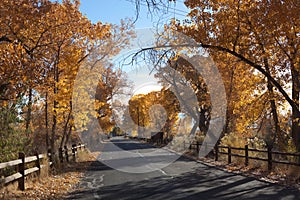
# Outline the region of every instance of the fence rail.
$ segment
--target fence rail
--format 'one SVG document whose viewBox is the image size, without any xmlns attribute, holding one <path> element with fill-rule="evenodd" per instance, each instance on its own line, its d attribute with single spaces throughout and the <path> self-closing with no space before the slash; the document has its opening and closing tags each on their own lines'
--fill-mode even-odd
<svg viewBox="0 0 300 200">
<path fill-rule="evenodd" d="M 232 157 L 236 157 L 245 158 L 244 162 L 245 166 L 249 166 L 249 160 L 257 160 L 264 161 L 268 163 L 268 171 L 271 171 L 273 167 L 273 163 L 289 165 L 298 166 L 300 166 L 300 162 L 294 162 L 287 160 L 284 161 L 276 159 L 273 155 L 288 156 L 294 157 L 294 160 L 300 161 L 300 153 L 290 153 L 274 151 L 273 152 L 271 148 L 265 149 L 267 150 L 249 148 L 246 144 L 244 148 L 240 147 L 233 147 L 221 145 L 213 146 L 208 144 L 204 144 L 197 142 L 195 142 L 191 143 L 184 143 L 184 146 L 189 145 L 189 149 L 192 150 L 196 150 L 199 154 L 199 150 L 201 145 L 205 145 L 205 148 L 209 147 L 207 146 L 213 147 L 214 151 L 215 159 L 217 162 L 219 158 L 219 154 L 227 155 L 227 161 L 229 165 L 232 161 Z M 266 155 L 261 157 L 257 156 L 250 156 L 249 153 L 252 152 L 264 153 Z M 236 151 L 233 154 L 232 150 Z"/>
<path fill-rule="evenodd" d="M 300 166 L 300 153 L 293 153 L 274 151 L 270 148 L 263 150 L 265 149 L 257 149 L 249 148 L 247 144 L 245 147 L 233 147 L 221 145 L 217 145 L 217 146 L 206 143 L 203 144 L 199 142 L 183 142 L 183 147 L 184 149 L 195 150 L 198 154 L 201 146 L 204 145 L 205 151 L 206 153 L 208 149 L 208 147 L 212 148 L 214 152 L 215 160 L 218 161 L 219 157 L 220 154 L 227 155 L 227 161 L 229 165 L 232 161 L 232 157 L 237 157 L 244 158 L 244 162 L 245 166 L 249 166 L 249 160 L 255 160 L 264 161 L 268 163 L 268 171 L 270 172 L 273 168 L 273 163 L 280 164 L 291 165 L 296 166 Z M 280 156 L 287 156 L 294 157 L 294 159 L 298 162 L 293 162 L 289 160 L 277 160 L 279 159 L 275 157 L 279 155 Z M 151 143 L 156 143 L 146 138 L 129 137 L 129 139 L 133 139 L 144 140 Z M 248 154 L 251 152 L 265 153 L 265 156 L 259 157 L 260 156 L 255 156 Z M 157 144 L 161 144 L 165 141 L 162 140 L 157 142 Z"/>
<path fill-rule="evenodd" d="M 73 161 L 76 161 L 76 156 L 78 148 L 80 150 L 82 149 L 80 148 L 85 148 L 85 145 L 81 144 L 77 145 L 77 147 L 74 143 L 70 149 L 66 146 L 63 147 L 65 148 L 59 148 L 59 159 L 61 163 L 63 163 L 65 159 L 68 163 L 70 159 L 71 156 L 73 159 Z"/>
<path fill-rule="evenodd" d="M 17 167 L 17 172 L 13 174 L 6 177 L 2 177 L 0 180 L 0 188 L 6 185 L 15 181 L 18 181 L 18 189 L 21 190 L 25 190 L 25 177 L 28 175 L 36 172 L 39 173 L 41 169 L 46 166 L 41 164 L 41 160 L 46 158 L 47 156 L 49 159 L 49 165 L 52 166 L 53 162 L 53 155 L 52 155 L 49 150 L 47 155 L 37 153 L 33 156 L 26 157 L 24 153 L 20 151 L 18 159 L 6 162 L 0 163 L 0 170 L 2 170 L 8 168 Z M 80 149 L 85 148 L 85 145 L 80 144 L 78 145 L 72 145 L 72 148 L 68 149 L 65 145 L 65 148 L 62 152 L 60 148 L 59 151 L 59 156 L 60 162 L 64 162 L 64 158 L 68 163 L 69 161 L 69 157 L 72 156 L 74 161 L 76 161 L 77 150 Z M 27 168 L 27 165 L 33 163 L 35 164 L 30 168 Z M 62 153 L 63 151 L 64 155 Z"/>
</svg>

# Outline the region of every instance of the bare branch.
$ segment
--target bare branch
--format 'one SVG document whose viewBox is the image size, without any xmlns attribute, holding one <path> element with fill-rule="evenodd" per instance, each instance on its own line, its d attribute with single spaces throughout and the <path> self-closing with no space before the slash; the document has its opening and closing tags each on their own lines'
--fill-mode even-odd
<svg viewBox="0 0 300 200">
<path fill-rule="evenodd" d="M 194 44 L 196 45 L 188 44 L 180 44 L 178 45 L 167 45 L 150 47 L 144 48 L 134 54 L 135 58 L 137 56 L 141 53 L 147 51 L 159 49 L 174 48 L 191 47 L 195 47 L 215 50 L 221 52 L 228 53 L 239 59 L 245 63 L 256 69 L 269 79 L 272 83 L 285 98 L 291 106 L 292 108 L 296 110 L 300 113 L 298 105 L 292 100 L 283 88 L 279 83 L 279 82 L 274 79 L 264 68 L 264 67 L 260 65 L 255 63 L 241 54 L 235 51 L 228 49 L 228 48 L 216 45 L 204 44 Z"/>
</svg>

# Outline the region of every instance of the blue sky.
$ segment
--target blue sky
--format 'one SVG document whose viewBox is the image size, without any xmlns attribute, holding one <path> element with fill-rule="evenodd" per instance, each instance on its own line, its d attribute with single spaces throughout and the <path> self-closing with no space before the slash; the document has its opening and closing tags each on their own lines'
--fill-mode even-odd
<svg viewBox="0 0 300 200">
<path fill-rule="evenodd" d="M 135 25 L 136 34 L 136 38 L 131 41 L 131 48 L 124 49 L 120 54 L 116 56 L 116 61 L 118 57 L 129 52 L 131 50 L 136 51 L 134 50 L 138 47 L 154 46 L 155 38 L 154 34 L 157 27 L 157 23 L 160 23 L 159 27 L 162 28 L 162 25 L 169 22 L 171 18 L 184 19 L 188 11 L 183 2 L 183 0 L 177 0 L 177 4 L 171 3 L 167 12 L 158 13 L 151 15 L 148 10 L 147 6 L 143 2 L 140 8 L 140 13 L 138 18 L 134 25 Z M 81 0 L 80 10 L 85 15 L 94 23 L 99 21 L 106 23 L 119 24 L 121 19 L 131 18 L 132 19 L 136 19 L 136 10 L 134 2 L 136 0 Z M 157 78 L 154 78 L 154 73 L 150 74 L 150 68 L 142 64 L 144 66 L 134 66 L 135 69 L 124 67 L 121 68 L 127 72 L 129 80 L 134 83 L 134 94 L 143 93 L 147 93 L 154 90 L 158 90 L 162 87 L 157 82 Z M 161 8 L 165 11 L 162 6 Z M 145 0 L 140 1 L 145 2 Z"/>
<path fill-rule="evenodd" d="M 178 19 L 184 19 L 185 15 L 189 12 L 183 3 L 183 0 L 178 0 L 176 4 L 172 3 L 170 5 L 168 12 L 162 13 L 158 13 L 151 15 L 148 10 L 144 3 L 141 4 L 139 17 L 135 23 L 136 33 L 137 37 L 131 41 L 131 45 L 135 46 L 135 48 L 128 48 L 121 52 L 125 53 L 128 51 L 137 48 L 138 44 L 144 47 L 148 45 L 153 46 L 155 41 L 154 34 L 155 31 L 151 31 L 150 28 L 156 29 L 157 23 L 159 22 L 161 27 L 164 23 L 168 23 L 171 18 L 175 17 Z M 94 23 L 98 21 L 105 23 L 119 24 L 121 19 L 131 18 L 136 20 L 136 10 L 134 2 L 136 0 L 81 0 L 80 11 L 85 15 Z M 135 87 L 135 93 L 146 93 L 152 90 L 152 89 L 156 90 L 160 88 L 160 86 L 155 86 L 156 79 L 154 78 L 153 74 L 149 74 L 150 72 L 149 68 L 144 66 L 142 67 L 138 67 L 133 70 L 130 66 L 129 69 L 123 68 L 128 74 L 128 78 L 134 83 Z M 145 2 L 145 0 L 140 1 Z"/>
<path fill-rule="evenodd" d="M 83 14 L 84 14 L 94 23 L 100 20 L 101 22 L 108 23 L 119 24 L 120 19 L 131 18 L 135 19 L 136 13 L 135 4 L 131 2 L 136 0 L 81 0 L 81 4 L 80 9 Z M 183 19 L 185 14 L 187 14 L 188 11 L 182 0 L 175 4 L 171 3 L 169 8 L 168 13 L 160 16 L 159 15 L 151 16 L 148 11 L 144 3 L 141 7 L 140 15 L 135 24 L 135 28 L 139 28 L 154 27 L 159 19 L 163 22 L 167 22 L 170 18 L 175 17 L 179 19 Z"/>
</svg>

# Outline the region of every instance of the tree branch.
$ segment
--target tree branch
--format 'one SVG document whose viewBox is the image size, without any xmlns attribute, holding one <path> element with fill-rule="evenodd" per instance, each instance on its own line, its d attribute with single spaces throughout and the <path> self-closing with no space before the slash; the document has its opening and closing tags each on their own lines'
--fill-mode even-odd
<svg viewBox="0 0 300 200">
<path fill-rule="evenodd" d="M 279 82 L 274 79 L 261 65 L 255 63 L 244 56 L 235 51 L 228 49 L 228 48 L 216 45 L 204 44 L 194 44 L 196 45 L 190 44 L 180 44 L 178 45 L 167 45 L 150 47 L 144 48 L 137 52 L 134 56 L 136 56 L 140 53 L 146 51 L 157 49 L 173 48 L 192 47 L 201 47 L 205 49 L 211 49 L 226 53 L 228 53 L 239 59 L 245 63 L 256 69 L 269 79 L 272 83 L 279 91 L 284 97 L 288 102 L 293 109 L 297 110 L 298 114 L 300 114 L 299 108 L 297 104 L 292 100 L 283 88 L 279 83 Z"/>
<path fill-rule="evenodd" d="M 0 36 L 0 42 L 7 42 L 11 43 L 13 41 L 6 36 L 2 36 L 1 38 Z"/>
</svg>

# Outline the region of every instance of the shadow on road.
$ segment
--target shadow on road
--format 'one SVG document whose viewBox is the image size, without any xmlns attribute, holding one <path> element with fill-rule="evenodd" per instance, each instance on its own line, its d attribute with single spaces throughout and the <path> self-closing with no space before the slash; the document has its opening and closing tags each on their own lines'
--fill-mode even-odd
<svg viewBox="0 0 300 200">
<path fill-rule="evenodd" d="M 70 199 L 93 199 L 92 193 L 100 199 L 152 199 L 156 200 L 163 199 L 198 199 L 263 199 L 261 200 L 270 199 L 274 200 L 277 199 L 299 199 L 300 195 L 299 190 L 284 188 L 278 185 L 256 180 L 256 179 L 239 175 L 233 174 L 208 166 L 202 166 L 202 167 L 192 172 L 184 173 L 176 177 L 164 176 L 154 177 L 147 180 L 135 181 L 131 181 L 120 184 L 104 186 L 99 185 L 97 188 L 80 190 L 70 194 Z M 95 162 L 91 170 L 103 170 L 103 164 L 99 162 Z M 113 170 L 108 168 L 105 170 Z"/>
<path fill-rule="evenodd" d="M 112 143 L 117 146 L 116 147 L 120 148 L 120 150 L 130 151 L 135 150 L 140 150 L 147 149 L 152 150 L 152 151 L 156 149 L 158 147 L 153 146 L 149 144 L 141 143 L 137 143 L 134 145 L 132 145 L 132 141 L 120 140 L 117 141 L 113 140 Z M 110 149 L 108 149 L 108 150 L 104 148 L 103 150 L 106 151 L 110 151 Z M 119 149 L 113 149 L 116 151 Z"/>
<path fill-rule="evenodd" d="M 134 199 L 143 199 L 164 200 L 171 199 L 175 200 L 184 199 L 192 200 L 207 199 L 240 199 L 260 199 L 264 200 L 269 199 L 300 200 L 300 192 L 296 189 L 286 188 L 282 186 L 258 180 L 253 178 L 226 172 L 220 169 L 204 164 L 196 162 L 186 157 L 182 156 L 164 168 L 152 168 L 155 170 L 147 173 L 128 173 L 119 171 L 111 168 L 99 161 L 94 161 L 86 172 L 76 191 L 70 194 L 67 199 L 121 199 L 125 200 Z M 112 162 L 118 163 L 124 167 L 152 167 L 157 164 L 165 162 L 168 158 L 176 155 L 163 149 L 156 148 L 160 152 L 157 154 L 144 154 L 139 157 L 127 158 L 124 152 L 114 151 L 116 145 L 119 149 L 138 151 L 139 155 L 148 149 L 155 149 L 155 147 L 147 144 L 143 144 L 128 140 L 113 140 L 114 145 L 109 143 L 103 148 L 108 150 L 102 154 L 107 154 L 107 159 Z M 151 163 L 143 166 L 145 159 Z"/>
<path fill-rule="evenodd" d="M 90 151 L 94 152 L 98 151 L 105 152 L 110 152 L 121 151 L 125 150 L 126 151 L 149 149 L 151 152 L 152 150 L 158 147 L 152 146 L 154 145 L 144 143 L 140 143 L 136 141 L 127 139 L 122 139 L 118 138 L 120 139 L 115 139 L 100 141 L 97 143 L 90 144 L 89 142 L 88 145 L 87 145 Z M 108 148 L 110 149 L 105 148 L 108 143 L 114 144 L 116 148 Z"/>
</svg>

